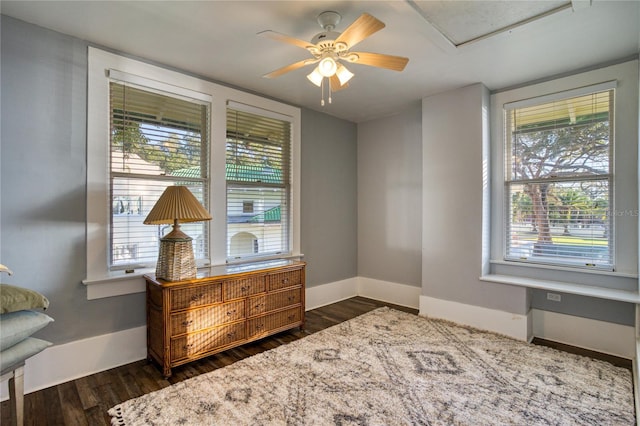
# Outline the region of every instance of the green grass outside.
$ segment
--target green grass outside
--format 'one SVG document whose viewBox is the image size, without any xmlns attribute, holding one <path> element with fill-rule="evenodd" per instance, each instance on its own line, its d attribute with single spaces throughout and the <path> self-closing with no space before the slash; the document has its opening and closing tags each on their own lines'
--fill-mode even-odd
<svg viewBox="0 0 640 426">
<path fill-rule="evenodd" d="M 591 246 L 593 245 L 604 246 L 608 246 L 608 240 L 603 238 L 595 238 L 591 239 L 580 237 L 569 236 L 561 235 L 553 235 L 552 240 L 554 244 L 579 245 Z M 534 242 L 537 241 L 537 235 L 533 234 L 518 234 L 518 240 L 525 241 L 530 241 Z"/>
</svg>

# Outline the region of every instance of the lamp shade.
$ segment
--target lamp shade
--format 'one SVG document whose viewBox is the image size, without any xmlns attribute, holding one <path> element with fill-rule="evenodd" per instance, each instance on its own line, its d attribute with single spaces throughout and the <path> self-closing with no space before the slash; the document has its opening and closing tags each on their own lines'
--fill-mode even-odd
<svg viewBox="0 0 640 426">
<path fill-rule="evenodd" d="M 354 75 L 354 74 L 349 71 L 346 67 L 339 63 L 336 73 L 341 85 L 343 85 L 349 81 Z"/>
<path fill-rule="evenodd" d="M 143 223 L 146 224 L 170 224 L 174 223 L 176 219 L 182 222 L 193 222 L 211 220 L 212 217 L 186 186 L 168 186 L 165 190 L 147 216 Z"/>
<path fill-rule="evenodd" d="M 333 58 L 327 56 L 322 59 L 318 65 L 318 70 L 321 75 L 325 77 L 331 77 L 336 73 L 337 65 Z"/>
<path fill-rule="evenodd" d="M 324 77 L 320 73 L 318 69 L 318 67 L 316 67 L 311 73 L 307 75 L 307 78 L 314 84 L 319 87 L 321 87 L 322 80 Z"/>
<path fill-rule="evenodd" d="M 156 270 L 156 277 L 171 281 L 195 278 L 196 274 L 196 267 L 192 243 L 192 238 L 180 230 L 179 222 L 194 222 L 211 220 L 212 217 L 186 186 L 169 186 L 165 190 L 145 219 L 143 224 L 173 224 L 173 230 L 160 239 L 160 248 Z"/>
</svg>

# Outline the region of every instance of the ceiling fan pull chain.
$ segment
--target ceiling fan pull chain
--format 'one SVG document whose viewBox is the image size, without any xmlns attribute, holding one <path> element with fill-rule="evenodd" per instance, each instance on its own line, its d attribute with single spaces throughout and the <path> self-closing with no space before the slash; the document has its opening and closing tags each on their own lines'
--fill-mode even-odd
<svg viewBox="0 0 640 426">
<path fill-rule="evenodd" d="M 331 104 L 332 102 L 332 94 L 331 85 L 332 84 L 328 84 L 328 103 Z M 330 83 L 330 81 L 328 82 Z"/>
<path fill-rule="evenodd" d="M 323 106 L 325 105 L 324 94 L 324 77 L 321 81 L 321 106 Z"/>
</svg>

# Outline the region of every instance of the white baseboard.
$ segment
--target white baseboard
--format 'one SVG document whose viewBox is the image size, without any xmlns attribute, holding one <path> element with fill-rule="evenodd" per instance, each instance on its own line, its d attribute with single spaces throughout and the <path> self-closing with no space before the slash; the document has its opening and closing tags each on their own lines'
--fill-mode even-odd
<svg viewBox="0 0 640 426">
<path fill-rule="evenodd" d="M 40 353 L 26 360 L 24 371 L 24 394 L 32 392 L 132 362 L 146 358 L 146 326 L 143 326 L 75 341 L 64 344 L 51 346 Z M 0 387 L 0 400 L 4 401 L 9 398 L 8 384 L 5 380 Z"/>
<path fill-rule="evenodd" d="M 447 320 L 481 329 L 500 333 L 521 340 L 529 341 L 533 336 L 553 341 L 596 351 L 629 359 L 636 358 L 636 341 L 634 327 L 611 323 L 569 315 L 533 309 L 526 315 L 519 315 L 472 305 L 432 298 L 427 296 L 420 296 L 420 315 Z"/>
<path fill-rule="evenodd" d="M 135 328 L 52 346 L 26 361 L 24 378 L 25 382 L 25 393 L 29 393 L 112 368 L 146 358 L 146 326 Z M 420 288 L 376 280 L 353 278 L 312 287 L 306 289 L 305 298 L 307 311 L 359 295 L 404 306 L 416 306 Z M 0 401 L 8 400 L 8 388 L 6 380 L 0 387 Z"/>
<path fill-rule="evenodd" d="M 419 314 L 424 316 L 452 321 L 461 324 L 466 325 L 480 329 L 502 334 L 519 340 L 528 341 L 530 336 L 529 319 L 529 315 L 520 315 L 492 309 L 424 296 L 420 296 Z"/>
<path fill-rule="evenodd" d="M 358 286 L 357 277 L 352 278 L 339 281 L 306 288 L 305 297 L 305 310 L 311 310 L 347 299 L 358 295 Z"/>
<path fill-rule="evenodd" d="M 636 356 L 636 340 L 634 327 L 569 315 L 534 309 L 532 311 L 533 335 L 540 338 L 596 351 L 633 360 Z"/>
<path fill-rule="evenodd" d="M 419 300 L 421 292 L 421 287 L 412 286 L 385 281 L 378 280 L 364 277 L 357 277 L 357 292 L 359 296 L 365 297 L 402 306 L 419 309 Z"/>
<path fill-rule="evenodd" d="M 564 315 L 560 317 L 538 313 L 537 321 L 530 315 L 520 315 L 419 295 L 422 288 L 361 277 L 348 279 L 307 288 L 305 294 L 307 311 L 356 296 L 360 296 L 419 309 L 421 315 L 444 319 L 510 336 L 520 340 L 528 340 L 531 335 L 531 324 L 539 323 L 534 332 L 536 336 L 634 359 L 636 347 L 632 346 L 633 356 L 628 355 L 629 349 L 625 345 L 620 349 L 591 341 L 597 335 L 602 335 L 614 340 L 625 340 L 630 328 L 632 342 L 635 342 L 634 328 L 605 323 Z M 25 368 L 25 393 L 32 392 L 146 358 L 146 325 L 130 329 L 53 346 L 27 360 Z M 575 329 L 583 329 L 591 339 L 575 340 Z M 3 382 L 0 388 L 0 401 L 8 399 L 7 383 Z M 569 328 L 573 333 L 561 333 L 562 325 L 569 323 L 569 318 L 572 322 Z M 601 327 L 599 333 L 593 333 L 594 326 Z"/>
</svg>

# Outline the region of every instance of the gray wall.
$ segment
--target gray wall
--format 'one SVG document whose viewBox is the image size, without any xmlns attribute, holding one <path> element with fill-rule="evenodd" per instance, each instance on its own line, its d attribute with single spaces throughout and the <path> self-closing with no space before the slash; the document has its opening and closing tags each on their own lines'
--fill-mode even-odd
<svg viewBox="0 0 640 426">
<path fill-rule="evenodd" d="M 535 97 L 545 93 L 556 93 L 576 87 L 584 87 L 606 81 L 616 80 L 617 86 L 615 101 L 615 188 L 612 206 L 617 212 L 628 212 L 632 214 L 616 215 L 616 223 L 614 231 L 616 266 L 615 274 L 594 274 L 571 268 L 559 269 L 531 268 L 511 261 L 491 264 L 491 273 L 540 279 L 637 291 L 638 285 L 637 273 L 638 251 L 638 216 L 632 213 L 637 210 L 638 202 L 638 110 L 638 60 L 626 61 L 547 80 L 492 94 L 492 130 L 498 137 L 502 130 L 502 104 Z M 633 326 L 635 321 L 635 308 L 633 304 L 567 294 L 562 294 L 562 302 L 547 301 L 547 290 L 532 290 L 532 308 Z M 497 237 L 491 242 L 492 258 L 499 259 L 503 256 L 500 235 L 501 219 L 497 214 L 491 219 Z M 495 137 L 491 160 L 495 164 L 502 163 L 502 143 Z M 492 187 L 499 194 L 502 190 L 502 175 L 494 169 Z M 492 209 L 500 212 L 503 208 L 503 200 L 499 196 L 492 199 Z"/>
<path fill-rule="evenodd" d="M 486 249 L 483 245 L 483 192 L 488 184 L 483 168 L 486 164 L 486 148 L 488 133 L 487 113 L 489 105 L 489 92 L 481 83 L 422 99 L 423 149 L 423 257 L 422 294 L 425 296 L 524 315 L 529 311 L 529 300 L 526 289 L 480 281 Z"/>
<path fill-rule="evenodd" d="M 358 124 L 358 276 L 419 287 L 421 283 L 422 181 L 421 106 L 419 102 L 394 116 Z"/>
<path fill-rule="evenodd" d="M 478 279 L 482 274 L 483 260 L 488 258 L 488 247 L 483 246 L 482 229 L 482 194 L 488 178 L 483 176 L 483 136 L 484 125 L 482 119 L 489 107 L 488 92 L 480 83 L 423 99 L 423 180 L 424 218 L 422 295 L 524 315 L 533 308 L 627 325 L 634 325 L 634 308 L 633 304 L 567 294 L 562 294 L 562 303 L 546 300 L 546 291 L 534 290 L 482 281 Z M 533 276 L 543 279 L 558 280 L 556 271 L 536 271 Z"/>
<path fill-rule="evenodd" d="M 629 326 L 634 326 L 635 322 L 635 308 L 634 304 L 577 295 L 554 292 L 553 293 L 561 295 L 561 302 L 551 301 L 547 299 L 547 291 L 541 290 L 532 290 L 531 308 L 603 321 Z"/>
<path fill-rule="evenodd" d="M 0 226 L 3 230 L 0 242 L 0 260 L 13 269 L 14 276 L 1 278 L 5 282 L 38 290 L 51 300 L 48 312 L 56 321 L 38 334 L 56 344 L 145 324 L 144 294 L 90 301 L 86 301 L 86 288 L 80 281 L 85 278 L 86 152 L 86 93 L 87 61 L 86 46 L 82 41 L 2 16 L 1 29 L 1 153 L 1 199 Z"/>
<path fill-rule="evenodd" d="M 309 266 L 307 281 L 309 287 L 358 276 L 421 287 L 423 295 L 522 314 L 529 308 L 529 293 L 524 289 L 479 281 L 482 257 L 481 237 L 482 181 L 482 109 L 486 107 L 488 92 L 480 84 L 430 97 L 395 116 L 356 125 L 311 110 L 302 110 L 302 152 L 301 247 Z M 86 42 L 2 16 L 1 27 L 1 64 L 0 227 L 0 260 L 15 271 L 14 277 L 1 276 L 2 281 L 39 290 L 52 300 L 49 314 L 57 320 L 38 335 L 57 344 L 143 325 L 145 321 L 143 293 L 88 301 L 81 280 L 85 278 L 86 146 Z M 603 303 L 586 298 L 569 298 L 563 305 L 566 313 L 628 324 L 629 304 Z M 538 293 L 534 293 L 536 307 L 553 310 Z"/>
<path fill-rule="evenodd" d="M 312 287 L 316 285 L 343 280 L 357 275 L 357 216 L 356 157 L 356 124 L 310 110 L 302 109 L 302 152 L 301 167 L 302 171 L 301 204 L 301 250 L 307 262 L 307 286 Z"/>
<path fill-rule="evenodd" d="M 48 312 L 56 321 L 37 335 L 56 344 L 145 325 L 144 293 L 87 301 L 85 286 L 80 282 L 86 277 L 86 151 L 87 43 L 74 38 L 3 16 L 1 26 L 1 101 L 0 218 L 0 261 L 13 269 L 14 276 L 1 276 L 3 282 L 28 287 L 41 292 L 52 301 Z M 356 216 L 355 159 L 356 125 L 321 114 L 302 111 L 302 208 L 305 219 L 301 226 L 301 245 L 310 264 L 308 286 L 356 276 Z"/>
</svg>

